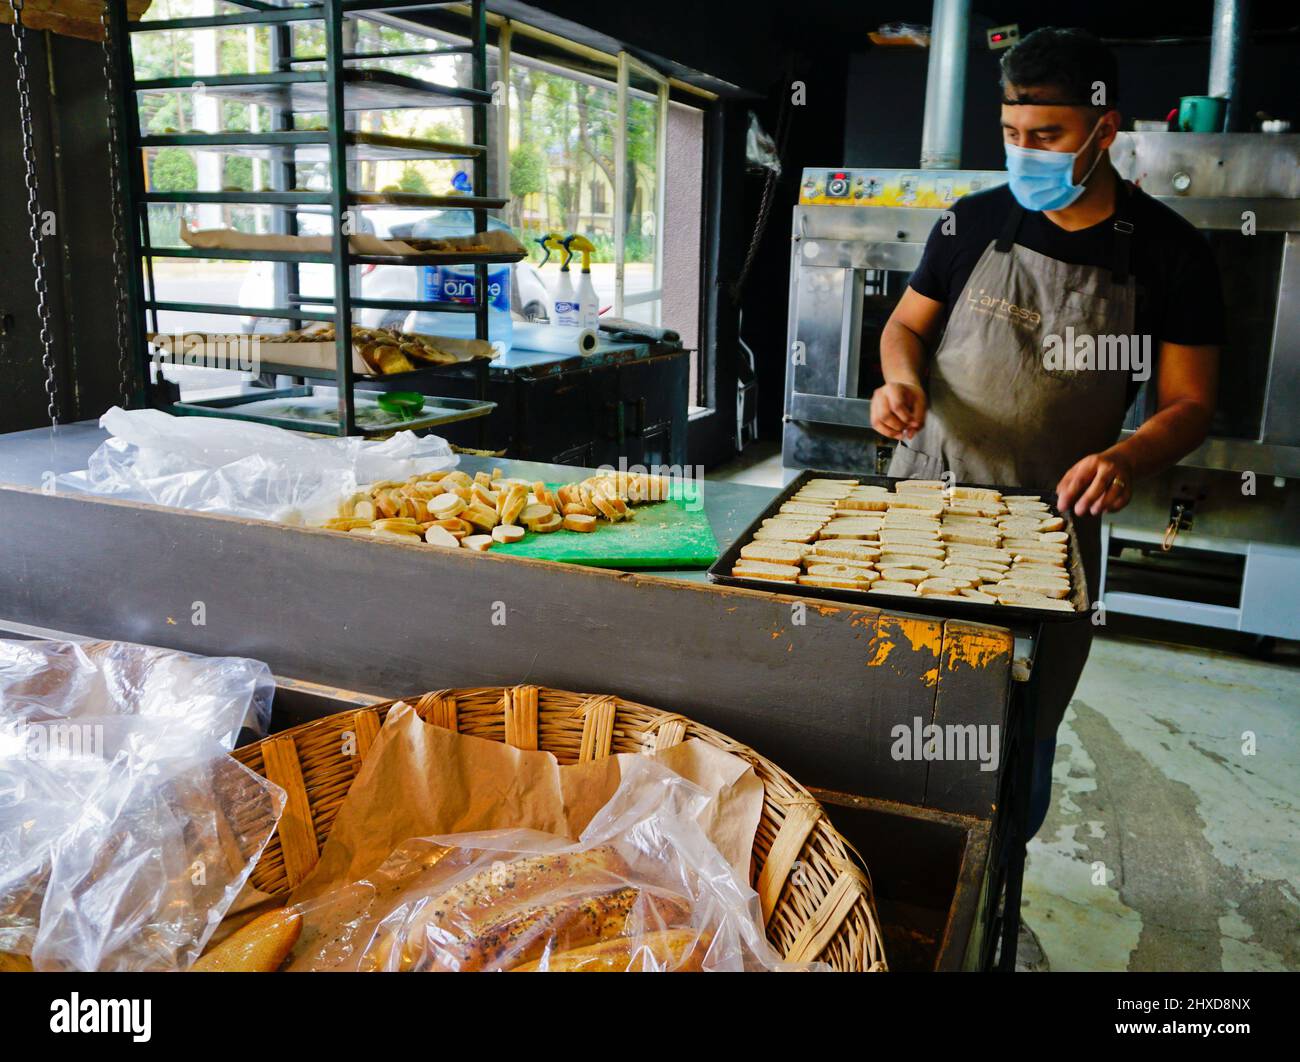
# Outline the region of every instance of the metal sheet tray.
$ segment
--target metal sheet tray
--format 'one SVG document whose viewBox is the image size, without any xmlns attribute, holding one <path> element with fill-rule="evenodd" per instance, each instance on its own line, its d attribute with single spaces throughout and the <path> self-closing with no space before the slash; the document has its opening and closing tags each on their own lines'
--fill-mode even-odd
<svg viewBox="0 0 1300 1062">
<path fill-rule="evenodd" d="M 257 422 L 287 429 L 331 435 L 339 435 L 336 407 L 337 390 L 311 385 L 271 390 L 259 390 L 234 396 L 172 403 L 171 411 L 179 415 L 219 417 Z M 496 407 L 495 401 L 427 396 L 424 410 L 409 419 L 392 418 L 381 411 L 372 393 L 361 389 L 354 391 L 354 406 L 358 416 L 357 432 L 361 435 L 379 435 L 404 430 L 416 431 L 490 414 Z M 375 419 L 369 423 L 364 422 L 368 414 Z"/>
<path fill-rule="evenodd" d="M 1015 620 L 1073 622 L 1088 616 L 1090 603 L 1072 514 L 1059 512 L 1051 500 L 1055 492 L 1031 488 L 978 484 L 963 485 L 997 490 L 1005 494 L 1039 494 L 1053 515 L 1064 517 L 1068 541 L 1067 566 L 1071 579 L 1072 589 L 1069 599 L 1076 609 L 1074 613 L 1019 606 L 997 605 L 878 593 L 740 578 L 730 574 L 742 548 L 762 526 L 762 521 L 777 514 L 781 506 L 811 479 L 853 479 L 862 484 L 893 488 L 898 478 L 813 470 L 803 470 L 723 552 L 707 572 L 710 581 L 725 585 L 805 597 L 856 603 L 905 612 L 984 621 L 1005 625 Z"/>
</svg>

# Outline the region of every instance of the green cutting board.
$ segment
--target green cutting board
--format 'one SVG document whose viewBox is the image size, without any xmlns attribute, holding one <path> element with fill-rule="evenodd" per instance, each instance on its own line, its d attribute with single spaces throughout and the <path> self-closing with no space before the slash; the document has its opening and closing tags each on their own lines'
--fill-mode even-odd
<svg viewBox="0 0 1300 1062">
<path fill-rule="evenodd" d="M 614 523 L 598 520 L 595 532 L 583 533 L 561 530 L 547 534 L 528 533 L 520 542 L 509 544 L 493 543 L 492 553 L 590 566 L 626 569 L 706 569 L 718 556 L 719 548 L 702 503 L 702 483 L 691 484 L 692 498 L 684 496 L 682 483 L 673 482 L 669 500 L 633 506 L 633 519 Z M 554 490 L 559 484 L 548 484 Z"/>
</svg>

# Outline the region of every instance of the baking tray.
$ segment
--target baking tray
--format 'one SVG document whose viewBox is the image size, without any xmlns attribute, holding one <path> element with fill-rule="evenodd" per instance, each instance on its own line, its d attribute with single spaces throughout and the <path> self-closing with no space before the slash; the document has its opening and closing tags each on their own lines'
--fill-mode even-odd
<svg viewBox="0 0 1300 1062">
<path fill-rule="evenodd" d="M 179 415 L 204 416 L 243 420 L 294 430 L 330 435 L 339 435 L 336 389 L 307 385 L 273 390 L 258 389 L 250 393 L 198 401 L 173 402 L 170 410 Z M 487 415 L 497 407 L 495 401 L 427 396 L 424 410 L 409 419 L 392 418 L 378 407 L 377 400 L 367 397 L 371 392 L 354 390 L 354 409 L 358 417 L 357 432 L 364 436 L 392 433 L 403 430 L 416 431 Z M 364 422 L 367 415 L 375 419 L 369 423 Z"/>
<path fill-rule="evenodd" d="M 927 599 L 921 596 L 896 596 L 860 591 L 741 578 L 730 574 L 742 548 L 762 526 L 762 521 L 776 515 L 780 507 L 811 479 L 852 479 L 862 484 L 892 488 L 901 478 L 804 469 L 723 552 L 707 572 L 710 582 L 768 592 L 862 604 L 889 610 L 985 621 L 1004 626 L 1013 620 L 1075 622 L 1087 616 L 1090 606 L 1075 525 L 1071 514 L 1060 512 L 1053 503 L 1054 491 L 1033 488 L 978 484 L 961 485 L 997 490 L 1004 494 L 1037 494 L 1047 503 L 1052 514 L 1063 517 L 1068 538 L 1067 566 L 1071 579 L 1072 589 L 1069 599 L 1076 611 L 1072 614 L 1061 611 L 1009 605 L 988 605 L 977 602 Z"/>
</svg>

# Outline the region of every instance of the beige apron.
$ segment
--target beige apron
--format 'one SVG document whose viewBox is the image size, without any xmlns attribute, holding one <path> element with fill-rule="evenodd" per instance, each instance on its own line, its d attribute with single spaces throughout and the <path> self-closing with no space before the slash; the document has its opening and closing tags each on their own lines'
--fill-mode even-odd
<svg viewBox="0 0 1300 1062">
<path fill-rule="evenodd" d="M 952 310 L 943 337 L 931 363 L 927 419 L 915 437 L 896 446 L 888 475 L 909 478 L 938 478 L 947 470 L 961 483 L 1015 486 L 1050 495 L 1063 474 L 1081 458 L 1113 446 L 1123 424 L 1131 375 L 1126 368 L 1102 369 L 1049 364 L 1045 358 L 1048 336 L 1077 351 L 1079 337 L 1133 336 L 1136 288 L 1127 270 L 1132 228 L 1128 215 L 1128 185 L 1121 185 L 1113 227 L 1114 253 L 1111 269 L 1065 263 L 1014 243 L 1025 210 L 1015 203 L 1001 234 L 984 252 Z M 1031 689 L 1036 711 L 1036 737 L 1053 735 L 1077 684 L 1090 647 L 1093 623 L 1045 623 L 1035 662 Z M 1088 517 L 1075 520 L 1091 600 L 1095 600 L 1100 556 L 1100 520 Z"/>
</svg>

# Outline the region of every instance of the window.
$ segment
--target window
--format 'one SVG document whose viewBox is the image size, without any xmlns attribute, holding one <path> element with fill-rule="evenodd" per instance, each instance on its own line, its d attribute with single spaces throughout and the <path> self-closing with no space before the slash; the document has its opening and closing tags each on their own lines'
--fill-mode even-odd
<svg viewBox="0 0 1300 1062">
<path fill-rule="evenodd" d="M 512 274 L 512 309 L 518 317 L 544 317 L 558 273 L 555 254 L 543 268 L 541 242 L 549 232 L 584 234 L 595 245 L 591 276 L 604 314 L 677 329 L 692 354 L 692 380 L 698 379 L 703 111 L 670 101 L 667 79 L 627 53 L 605 56 L 491 15 L 496 34 L 489 52 L 489 81 L 500 93 L 499 106 L 489 109 L 488 142 L 498 146 L 485 193 L 508 199 L 501 216 L 531 251 Z M 145 136 L 195 131 L 319 128 L 325 115 L 267 99 L 267 94 L 203 86 L 204 76 L 313 66 L 324 53 L 323 26 L 309 21 L 229 30 L 183 29 L 131 34 L 137 78 L 184 78 L 182 85 L 140 95 L 140 122 Z M 257 308 L 292 302 L 327 309 L 333 287 L 332 267 L 153 258 L 150 281 L 163 302 L 209 301 L 246 310 L 239 316 L 176 311 L 158 313 L 157 328 L 274 331 L 286 323 L 257 316 Z M 216 151 L 178 145 L 146 148 L 146 179 L 151 188 L 170 191 L 328 189 L 326 152 L 318 145 L 292 149 L 249 146 Z M 380 13 L 346 20 L 344 48 L 367 57 L 364 64 L 448 85 L 468 86 L 471 66 L 453 22 L 437 29 Z M 195 228 L 232 227 L 260 233 L 312 231 L 314 219 L 304 213 L 248 204 L 152 204 L 148 211 L 151 244 L 177 247 L 182 223 Z M 464 190 L 472 169 L 465 159 L 366 156 L 359 152 L 350 164 L 355 188 L 441 194 Z M 458 107 L 348 112 L 347 125 L 359 131 L 456 143 L 473 142 L 470 111 Z M 437 210 L 381 206 L 362 209 L 361 228 L 384 236 L 408 232 L 411 222 L 437 223 Z M 145 19 L 179 18 L 224 9 L 218 0 L 155 0 Z M 382 266 L 354 278 L 353 289 L 378 298 L 400 295 L 379 289 L 394 277 L 414 279 L 414 270 Z M 355 318 L 361 325 L 400 324 L 364 309 Z"/>
</svg>

